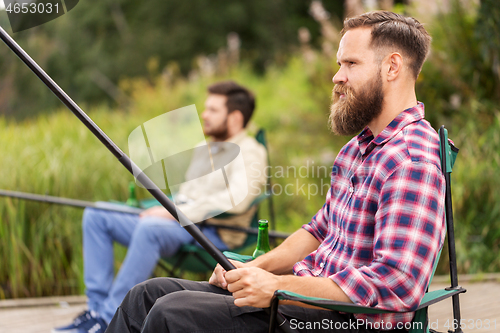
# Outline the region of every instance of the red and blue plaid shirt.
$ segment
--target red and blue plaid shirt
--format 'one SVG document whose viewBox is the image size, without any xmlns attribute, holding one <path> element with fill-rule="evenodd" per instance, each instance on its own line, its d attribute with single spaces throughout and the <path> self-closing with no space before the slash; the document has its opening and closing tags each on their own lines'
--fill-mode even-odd
<svg viewBox="0 0 500 333">
<path fill-rule="evenodd" d="M 293 267 L 297 276 L 315 276 L 331 278 L 348 296 L 356 304 L 395 311 L 413 311 L 418 307 L 427 287 L 437 255 L 445 238 L 444 209 L 445 185 L 440 166 L 438 135 L 424 118 L 424 105 L 419 104 L 402 112 L 375 138 L 368 128 L 348 142 L 338 154 L 332 170 L 331 187 L 327 195 L 325 204 L 304 228 L 321 242 L 319 248 Z M 356 314 L 356 318 L 384 324 L 394 329 L 398 323 L 411 322 L 415 312 L 389 314 L 369 315 Z"/>
</svg>

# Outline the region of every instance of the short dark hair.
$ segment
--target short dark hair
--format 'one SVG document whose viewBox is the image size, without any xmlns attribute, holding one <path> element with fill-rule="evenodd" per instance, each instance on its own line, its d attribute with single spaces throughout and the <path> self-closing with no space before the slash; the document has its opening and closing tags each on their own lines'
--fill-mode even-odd
<svg viewBox="0 0 500 333">
<path fill-rule="evenodd" d="M 228 114 L 238 109 L 242 114 L 244 119 L 243 127 L 246 127 L 252 115 L 255 108 L 255 98 L 253 94 L 249 90 L 233 81 L 223 81 L 210 85 L 208 88 L 208 92 L 211 94 L 225 95 L 227 98 L 226 106 L 228 110 Z"/>
<path fill-rule="evenodd" d="M 406 17 L 402 15 L 387 11 L 373 11 L 349 18 L 344 21 L 344 27 L 340 34 L 344 35 L 349 30 L 360 27 L 372 27 L 370 46 L 376 48 L 383 48 L 392 47 L 399 50 L 411 60 L 409 65 L 416 79 L 429 52 L 430 46 L 431 38 L 421 23 L 412 17 Z"/>
</svg>

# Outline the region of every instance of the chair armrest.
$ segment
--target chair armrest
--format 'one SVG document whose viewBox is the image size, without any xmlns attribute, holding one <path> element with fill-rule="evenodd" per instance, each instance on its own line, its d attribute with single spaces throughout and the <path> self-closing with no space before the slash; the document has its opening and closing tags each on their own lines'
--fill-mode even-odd
<svg viewBox="0 0 500 333">
<path fill-rule="evenodd" d="M 296 301 L 315 306 L 336 311 L 346 312 L 351 313 L 364 313 L 371 314 L 388 313 L 392 313 L 395 311 L 381 309 L 370 307 L 363 306 L 355 304 L 331 300 L 322 298 L 305 296 L 293 292 L 281 290 L 276 290 L 273 297 L 277 297 L 280 300 L 285 300 Z"/>
<path fill-rule="evenodd" d="M 461 293 L 465 293 L 466 291 L 467 290 L 459 286 L 455 289 L 448 289 L 450 288 L 436 290 L 428 292 L 425 294 L 417 310 L 427 307 L 440 301 L 458 294 Z"/>
<path fill-rule="evenodd" d="M 249 255 L 244 255 L 228 251 L 224 251 L 223 254 L 229 259 L 245 263 L 250 261 L 253 260 L 253 257 Z"/>
<path fill-rule="evenodd" d="M 377 314 L 385 313 L 406 312 L 412 312 L 429 306 L 433 304 L 457 294 L 465 292 L 467 290 L 460 288 L 448 290 L 446 289 L 429 292 L 425 294 L 419 306 L 415 310 L 407 311 L 397 311 L 371 307 L 368 307 L 350 303 L 335 301 L 328 299 L 304 296 L 299 294 L 288 291 L 280 290 L 275 291 L 274 296 L 281 300 L 288 300 L 301 302 L 306 304 L 337 311 L 352 313 Z"/>
</svg>

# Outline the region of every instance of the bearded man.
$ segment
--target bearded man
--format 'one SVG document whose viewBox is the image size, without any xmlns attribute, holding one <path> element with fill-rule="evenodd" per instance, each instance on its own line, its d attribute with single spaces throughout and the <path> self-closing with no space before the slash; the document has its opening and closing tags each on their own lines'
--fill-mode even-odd
<svg viewBox="0 0 500 333">
<path fill-rule="evenodd" d="M 195 151 L 185 177 L 196 182 L 186 182 L 181 185 L 176 198 L 183 197 L 183 203 L 176 202 L 176 208 L 181 210 L 191 221 L 201 221 L 208 213 L 225 211 L 238 215 L 230 219 L 219 220 L 218 223 L 243 227 L 248 227 L 257 207 L 249 208 L 254 199 L 258 196 L 266 181 L 267 154 L 265 148 L 252 137 L 248 136 L 245 129 L 254 111 L 255 101 L 253 94 L 245 88 L 231 81 L 226 81 L 213 84 L 208 89 L 208 96 L 205 102 L 205 109 L 201 115 L 204 134 L 209 137 L 209 154 L 206 146 Z M 88 300 L 88 310 L 79 315 L 70 325 L 53 329 L 52 333 L 71 333 L 82 332 L 103 333 L 119 305 L 130 288 L 151 276 L 159 258 L 173 256 L 183 244 L 195 242 L 191 237 L 163 206 L 156 206 L 142 212 L 140 216 L 89 208 L 84 211 L 83 224 L 84 278 Z M 245 240 L 245 233 L 226 230 L 218 230 L 213 227 L 207 226 L 202 228 L 203 233 L 222 251 L 241 245 Z M 113 245 L 114 241 L 128 247 L 127 255 L 118 273 L 114 279 Z M 226 182 L 221 182 L 217 173 L 211 172 L 214 166 L 223 166 L 235 205 L 227 211 L 228 190 Z M 230 163 L 238 148 L 241 153 L 243 163 Z"/>
<path fill-rule="evenodd" d="M 249 263 L 232 262 L 238 268 L 226 272 L 218 265 L 208 283 L 169 279 L 153 279 L 134 287 L 125 298 L 108 328 L 108 333 L 137 332 L 267 332 L 269 316 L 262 308 L 269 307 L 275 289 L 286 290 L 313 297 L 319 297 L 366 306 L 408 312 L 382 315 L 349 314 L 290 305 L 279 306 L 283 315 L 295 323 L 335 322 L 335 327 L 348 328 L 336 330 L 330 325 L 330 332 L 379 332 L 372 327 L 404 332 L 403 326 L 411 321 L 428 285 L 435 260 L 444 240 L 444 179 L 440 170 L 439 143 L 438 135 L 424 119 L 424 105 L 416 100 L 415 82 L 429 50 L 430 36 L 416 19 L 382 11 L 363 14 L 345 21 L 337 56 L 339 69 L 335 76 L 330 119 L 331 131 L 343 135 L 356 135 L 340 151 L 334 163 L 330 190 L 326 197 L 326 202 L 309 223 L 304 225 L 275 249 Z"/>
</svg>

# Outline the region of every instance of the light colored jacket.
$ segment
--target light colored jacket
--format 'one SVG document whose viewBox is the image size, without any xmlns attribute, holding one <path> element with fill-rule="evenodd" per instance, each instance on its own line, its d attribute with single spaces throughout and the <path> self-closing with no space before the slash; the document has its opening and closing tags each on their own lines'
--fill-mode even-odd
<svg viewBox="0 0 500 333">
<path fill-rule="evenodd" d="M 184 198 L 186 202 L 175 205 L 191 220 L 197 222 L 208 218 L 208 222 L 237 226 L 248 227 L 257 207 L 249 208 L 252 202 L 263 192 L 266 182 L 267 153 L 265 148 L 252 137 L 248 136 L 245 130 L 224 142 L 208 142 L 209 149 L 201 148 L 194 154 L 186 174 L 187 181 L 180 186 L 178 197 Z M 219 234 L 222 240 L 231 248 L 241 245 L 247 237 L 245 233 L 222 229 L 219 229 Z M 228 219 L 217 219 L 216 215 L 225 212 L 239 215 Z"/>
</svg>

